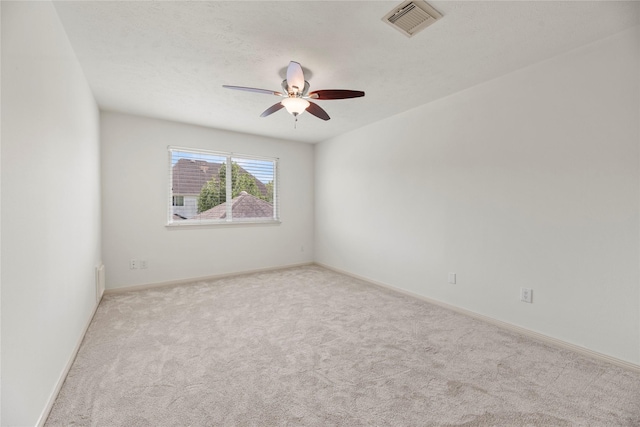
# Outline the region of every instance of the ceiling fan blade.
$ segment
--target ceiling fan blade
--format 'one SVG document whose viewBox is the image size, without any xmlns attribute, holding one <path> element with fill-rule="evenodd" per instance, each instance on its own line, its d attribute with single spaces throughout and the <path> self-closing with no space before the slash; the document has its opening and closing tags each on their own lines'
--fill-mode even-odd
<svg viewBox="0 0 640 427">
<path fill-rule="evenodd" d="M 309 93 L 309 98 L 313 99 L 326 100 L 346 99 L 351 98 L 364 97 L 366 93 L 362 91 L 346 90 L 330 89 L 332 90 L 320 90 Z"/>
<path fill-rule="evenodd" d="M 223 85 L 223 87 L 229 89 L 246 91 L 259 93 L 268 94 L 279 96 L 285 96 L 280 92 L 270 90 L 254 88 L 238 86 Z"/>
<path fill-rule="evenodd" d="M 290 89 L 297 87 L 299 92 L 303 92 L 305 85 L 305 80 L 303 71 L 301 65 L 295 61 L 291 61 L 287 69 L 287 82 Z"/>
<path fill-rule="evenodd" d="M 280 102 L 273 105 L 266 110 L 261 114 L 261 117 L 266 117 L 283 108 L 285 106 Z"/>
<path fill-rule="evenodd" d="M 329 115 L 326 112 L 326 111 L 316 104 L 310 101 L 310 105 L 306 108 L 306 111 L 315 116 L 321 119 L 326 121 L 330 119 Z"/>
</svg>

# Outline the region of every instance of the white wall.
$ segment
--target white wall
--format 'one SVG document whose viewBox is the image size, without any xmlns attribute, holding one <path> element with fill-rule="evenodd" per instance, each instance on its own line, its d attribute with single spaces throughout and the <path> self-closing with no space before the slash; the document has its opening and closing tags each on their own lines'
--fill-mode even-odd
<svg viewBox="0 0 640 427">
<path fill-rule="evenodd" d="M 316 258 L 318 262 L 507 322 L 637 364 L 640 363 L 639 206 L 640 185 L 638 120 L 640 108 L 639 30 L 633 29 L 317 145 L 315 151 Z M 519 303 L 519 287 L 533 287 L 534 304 Z M 458 284 L 447 285 L 447 272 L 457 272 Z"/>
<path fill-rule="evenodd" d="M 2 329 L 2 420 L 2 426 L 31 426 L 37 423 L 51 399 L 95 306 L 94 268 L 100 261 L 99 115 L 97 107 L 51 2 L 2 2 L 2 107 L 1 111 L 2 139 L 1 179 Z"/>
<path fill-rule="evenodd" d="M 114 288 L 223 274 L 309 262 L 313 261 L 313 149 L 310 145 L 218 130 L 179 123 L 108 112 L 102 112 L 101 117 L 103 219 L 103 256 L 106 268 L 107 288 Z M 279 158 L 280 200 L 281 225 L 240 225 L 216 227 L 166 227 L 168 190 L 168 145 L 215 150 Z M 148 269 L 129 270 L 129 262 L 131 258 L 148 261 Z"/>
</svg>

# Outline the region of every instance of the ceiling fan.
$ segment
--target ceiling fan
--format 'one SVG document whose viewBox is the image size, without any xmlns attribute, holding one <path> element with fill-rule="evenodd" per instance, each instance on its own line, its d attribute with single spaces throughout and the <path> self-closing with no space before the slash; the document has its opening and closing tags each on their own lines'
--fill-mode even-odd
<svg viewBox="0 0 640 427">
<path fill-rule="evenodd" d="M 284 108 L 296 118 L 305 111 L 325 121 L 330 119 L 329 115 L 319 105 L 308 100 L 332 100 L 362 97 L 366 94 L 362 91 L 346 90 L 338 89 L 320 90 L 308 92 L 310 85 L 305 79 L 301 65 L 297 62 L 291 61 L 288 66 L 287 70 L 286 79 L 282 81 L 283 92 L 254 88 L 238 86 L 223 85 L 224 88 L 276 95 L 285 99 L 271 106 L 262 113 L 260 117 L 266 117 L 283 108 Z"/>
</svg>

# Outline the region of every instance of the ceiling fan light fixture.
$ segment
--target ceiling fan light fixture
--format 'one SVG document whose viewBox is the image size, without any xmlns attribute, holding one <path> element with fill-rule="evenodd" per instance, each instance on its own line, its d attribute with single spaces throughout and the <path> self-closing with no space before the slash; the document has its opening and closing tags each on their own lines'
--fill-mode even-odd
<svg viewBox="0 0 640 427">
<path fill-rule="evenodd" d="M 281 103 L 286 109 L 289 113 L 295 116 L 303 113 L 310 104 L 307 100 L 301 98 L 295 97 L 290 97 L 282 100 Z"/>
</svg>

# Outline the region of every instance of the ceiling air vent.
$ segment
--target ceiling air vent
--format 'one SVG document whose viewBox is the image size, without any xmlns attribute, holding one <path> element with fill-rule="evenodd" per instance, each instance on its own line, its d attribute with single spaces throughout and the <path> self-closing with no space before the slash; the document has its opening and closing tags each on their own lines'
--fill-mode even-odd
<svg viewBox="0 0 640 427">
<path fill-rule="evenodd" d="M 410 0 L 404 2 L 399 6 L 395 8 L 381 19 L 398 30 L 408 37 L 410 37 L 432 24 L 442 17 L 442 15 L 425 2 L 421 0 Z"/>
</svg>

